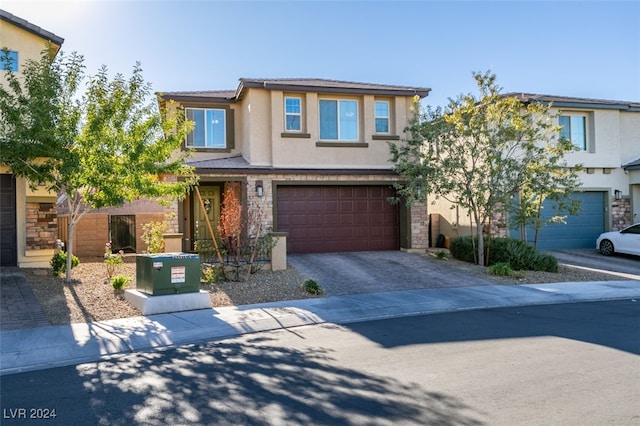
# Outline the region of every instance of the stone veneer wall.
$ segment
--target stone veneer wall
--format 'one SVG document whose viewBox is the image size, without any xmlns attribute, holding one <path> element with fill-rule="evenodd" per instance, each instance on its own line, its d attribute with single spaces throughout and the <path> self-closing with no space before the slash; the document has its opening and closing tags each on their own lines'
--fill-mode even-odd
<svg viewBox="0 0 640 426">
<path fill-rule="evenodd" d="M 411 222 L 410 227 L 411 237 L 410 235 L 412 249 L 425 249 L 429 247 L 429 222 L 428 209 L 426 203 L 414 202 L 411 206 L 411 213 L 410 218 Z"/>
<path fill-rule="evenodd" d="M 57 213 L 55 203 L 26 202 L 26 250 L 50 249 L 54 248 L 58 233 L 57 226 Z"/>
<path fill-rule="evenodd" d="M 612 219 L 612 230 L 620 230 L 627 226 L 632 225 L 632 215 L 631 202 L 630 197 L 624 197 L 620 199 L 612 201 L 612 207 L 611 211 Z"/>
</svg>

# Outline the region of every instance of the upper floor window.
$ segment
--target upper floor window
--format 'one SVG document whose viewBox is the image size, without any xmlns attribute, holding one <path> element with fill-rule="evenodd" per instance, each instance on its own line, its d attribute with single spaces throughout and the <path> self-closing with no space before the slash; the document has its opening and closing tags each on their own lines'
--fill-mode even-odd
<svg viewBox="0 0 640 426">
<path fill-rule="evenodd" d="M 355 100 L 323 100 L 319 100 L 319 114 L 320 136 L 320 140 L 331 140 L 356 141 L 359 139 L 358 132 L 358 102 Z"/>
<path fill-rule="evenodd" d="M 577 147 L 579 150 L 586 151 L 587 147 L 586 140 L 586 117 L 582 115 L 559 115 L 559 125 L 563 127 L 560 132 L 560 136 L 571 141 L 573 145 Z"/>
<path fill-rule="evenodd" d="M 184 108 L 188 119 L 195 122 L 195 126 L 193 131 L 187 135 L 186 146 L 190 148 L 226 148 L 226 109 L 221 109 Z"/>
<path fill-rule="evenodd" d="M 389 133 L 389 101 L 375 101 L 375 133 Z"/>
<path fill-rule="evenodd" d="M 294 97 L 285 97 L 285 131 L 302 131 L 301 124 L 301 99 Z"/>
<path fill-rule="evenodd" d="M 9 71 L 18 72 L 18 51 L 0 51 L 0 69 L 4 71 L 11 70 Z"/>
</svg>

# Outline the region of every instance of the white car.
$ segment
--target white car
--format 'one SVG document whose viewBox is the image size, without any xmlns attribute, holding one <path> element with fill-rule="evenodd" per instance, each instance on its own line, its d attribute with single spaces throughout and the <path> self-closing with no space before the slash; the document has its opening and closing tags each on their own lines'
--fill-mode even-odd
<svg viewBox="0 0 640 426">
<path fill-rule="evenodd" d="M 619 231 L 607 232 L 600 235 L 596 242 L 596 248 L 604 255 L 609 256 L 615 253 L 622 253 L 640 256 L 640 223 L 637 223 Z"/>
</svg>

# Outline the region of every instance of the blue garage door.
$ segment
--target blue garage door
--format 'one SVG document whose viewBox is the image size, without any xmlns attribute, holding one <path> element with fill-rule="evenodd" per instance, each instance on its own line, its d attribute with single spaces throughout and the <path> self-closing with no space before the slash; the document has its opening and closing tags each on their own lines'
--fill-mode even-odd
<svg viewBox="0 0 640 426">
<path fill-rule="evenodd" d="M 577 192 L 572 197 L 581 201 L 581 212 L 576 216 L 569 216 L 565 219 L 565 223 L 550 223 L 546 225 L 539 231 L 537 248 L 541 250 L 553 250 L 587 248 L 594 248 L 596 239 L 600 233 L 605 232 L 605 192 Z M 546 219 L 550 218 L 554 213 L 549 203 L 544 202 L 542 215 Z M 527 228 L 527 239 L 533 244 L 534 232 L 533 228 Z M 520 229 L 510 231 L 513 238 L 520 238 Z"/>
</svg>

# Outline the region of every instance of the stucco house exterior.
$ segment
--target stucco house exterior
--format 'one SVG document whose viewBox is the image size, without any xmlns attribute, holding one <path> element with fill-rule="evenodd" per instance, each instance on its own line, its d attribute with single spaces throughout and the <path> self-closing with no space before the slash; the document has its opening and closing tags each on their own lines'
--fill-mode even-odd
<svg viewBox="0 0 640 426">
<path fill-rule="evenodd" d="M 574 198 L 581 200 L 582 211 L 576 216 L 567 216 L 565 224 L 550 224 L 542 229 L 538 238 L 537 247 L 544 250 L 584 248 L 595 248 L 595 241 L 600 233 L 611 230 L 618 230 L 626 226 L 640 221 L 640 102 L 591 99 L 521 93 L 510 93 L 503 95 L 516 97 L 524 104 L 538 102 L 552 105 L 551 112 L 557 115 L 558 124 L 563 127 L 562 135 L 573 142 L 577 149 L 566 157 L 568 166 L 582 164 L 583 168 L 579 175 L 581 186 L 580 190 L 574 194 Z M 439 233 L 449 237 L 469 234 L 469 219 L 467 215 L 439 199 L 430 209 L 432 244 Z M 510 235 L 520 239 L 520 230 L 510 230 L 507 223 L 510 218 L 498 217 L 494 220 L 494 230 L 501 236 Z M 551 215 L 551 208 L 547 205 L 542 214 Z M 528 235 L 528 240 L 534 236 L 532 230 Z"/>
<path fill-rule="evenodd" d="M 15 177 L 8 166 L 0 164 L 0 266 L 47 267 L 53 254 L 57 231 L 56 206 L 57 194 L 48 192 L 42 185 L 32 190 L 25 179 Z M 64 39 L 42 28 L 0 9 L 0 48 L 8 48 L 14 72 L 19 76 L 26 61 L 39 59 L 48 42 L 56 55 Z M 6 84 L 6 73 L 3 61 L 0 73 L 0 84 Z"/>
<path fill-rule="evenodd" d="M 259 205 L 264 212 L 262 228 L 287 234 L 287 252 L 295 253 L 412 249 L 428 247 L 426 205 L 389 204 L 388 198 L 396 195 L 392 185 L 402 179 L 392 171 L 388 143 L 400 143 L 410 115 L 414 96 L 422 98 L 428 95 L 429 88 L 360 83 L 317 79 L 257 79 L 241 78 L 236 90 L 189 92 L 166 92 L 159 94 L 159 102 L 173 101 L 185 109 L 186 116 L 195 122 L 195 130 L 185 141 L 185 147 L 194 150 L 191 162 L 200 178 L 199 190 L 204 200 L 204 210 L 192 193 L 174 207 L 178 213 L 173 232 L 183 234 L 183 251 L 192 251 L 197 240 L 209 238 L 206 228 L 205 214 L 215 226 L 220 216 L 221 199 L 226 183 L 240 181 L 242 204 L 246 206 Z"/>
</svg>

